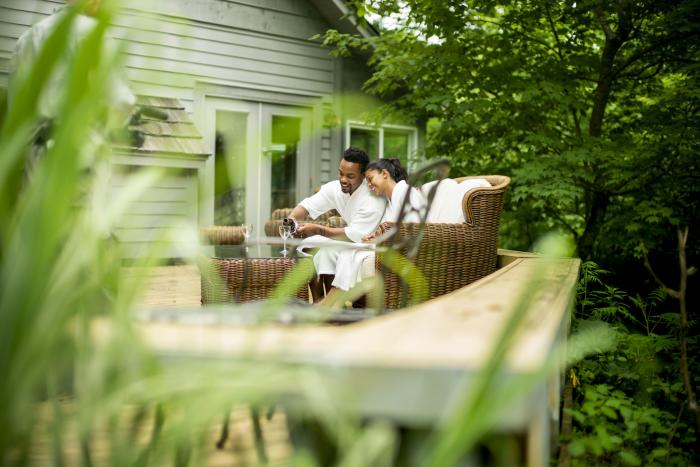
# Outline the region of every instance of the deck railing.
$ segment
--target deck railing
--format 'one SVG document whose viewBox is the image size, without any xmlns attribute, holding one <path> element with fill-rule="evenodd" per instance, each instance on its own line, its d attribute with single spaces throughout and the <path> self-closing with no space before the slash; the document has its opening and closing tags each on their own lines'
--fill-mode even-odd
<svg viewBox="0 0 700 467">
<path fill-rule="evenodd" d="M 499 250 L 499 270 L 493 274 L 454 292 L 414 307 L 345 326 L 312 325 L 292 326 L 273 324 L 251 326 L 212 319 L 202 320 L 153 319 L 140 322 L 139 329 L 146 342 L 156 353 L 165 357 L 218 361 L 222 359 L 280 359 L 285 362 L 308 365 L 316 369 L 341 402 L 362 417 L 382 417 L 404 427 L 431 428 L 446 423 L 489 363 L 500 334 L 532 284 L 531 278 L 540 273 L 541 279 L 534 290 L 494 380 L 501 389 L 525 378 L 530 384 L 513 405 L 497 414 L 490 431 L 524 434 L 527 465 L 542 466 L 547 464 L 558 424 L 561 365 L 569 323 L 569 314 L 574 297 L 580 262 L 577 258 L 548 259 L 531 254 Z"/>
</svg>

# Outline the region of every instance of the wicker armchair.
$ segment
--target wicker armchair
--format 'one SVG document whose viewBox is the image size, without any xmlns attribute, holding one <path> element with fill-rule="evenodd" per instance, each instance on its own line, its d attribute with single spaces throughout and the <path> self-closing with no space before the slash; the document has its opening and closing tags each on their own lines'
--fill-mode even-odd
<svg viewBox="0 0 700 467">
<path fill-rule="evenodd" d="M 427 291 L 423 294 L 416 294 L 416 281 L 415 276 L 408 278 L 408 294 L 404 300 L 403 281 L 395 274 L 390 272 L 385 275 L 385 307 L 393 309 L 405 306 L 410 296 L 410 301 L 424 301 L 456 290 L 494 272 L 497 264 L 497 241 L 504 194 L 510 182 L 510 177 L 497 176 L 463 177 L 454 180 L 458 182 L 471 178 L 485 178 L 492 186 L 471 189 L 464 196 L 462 202 L 466 222 L 457 224 L 435 223 L 427 223 L 423 228 L 423 235 L 414 263 L 423 276 L 427 284 Z M 404 245 L 398 250 L 402 255 L 407 256 L 409 240 L 418 237 L 422 225 L 414 223 L 404 223 L 399 226 L 398 236 L 391 240 L 394 245 Z M 384 255 L 380 251 L 375 258 L 375 269 L 380 270 Z"/>
</svg>

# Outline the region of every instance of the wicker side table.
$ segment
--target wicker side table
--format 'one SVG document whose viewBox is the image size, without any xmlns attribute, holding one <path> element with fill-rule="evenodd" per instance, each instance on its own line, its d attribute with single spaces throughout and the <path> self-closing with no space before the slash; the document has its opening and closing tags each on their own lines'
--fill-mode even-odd
<svg viewBox="0 0 700 467">
<path fill-rule="evenodd" d="M 238 303 L 266 299 L 278 284 L 293 268 L 296 262 L 296 258 L 279 254 L 279 248 L 261 245 L 245 250 L 243 246 L 216 246 L 214 252 L 207 265 L 208 270 L 202 272 L 201 292 L 202 304 L 227 303 Z M 303 287 L 294 295 L 300 299 L 308 302 L 308 287 Z"/>
</svg>

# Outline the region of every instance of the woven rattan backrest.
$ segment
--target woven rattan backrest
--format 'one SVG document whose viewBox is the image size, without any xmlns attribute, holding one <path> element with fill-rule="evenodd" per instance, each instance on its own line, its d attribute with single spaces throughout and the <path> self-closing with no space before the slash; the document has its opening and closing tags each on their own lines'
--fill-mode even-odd
<svg viewBox="0 0 700 467">
<path fill-rule="evenodd" d="M 421 228 L 420 224 L 404 223 L 399 228 L 397 241 L 417 238 L 419 232 L 423 229 L 423 235 L 414 264 L 422 273 L 428 285 L 427 295 L 413 297 L 419 300 L 430 299 L 458 289 L 495 271 L 497 262 L 497 242 L 504 194 L 510 182 L 510 178 L 505 176 L 479 176 L 455 178 L 458 183 L 468 179 L 486 179 L 492 186 L 475 188 L 465 193 L 462 202 L 466 223 L 430 223 Z M 404 294 L 402 280 L 394 273 L 388 272 L 385 276 L 385 306 L 390 309 L 405 306 L 407 296 Z M 380 253 L 375 264 L 376 269 L 380 269 L 381 257 Z M 407 247 L 402 247 L 400 253 L 406 255 Z"/>
<path fill-rule="evenodd" d="M 453 179 L 458 183 L 472 179 L 485 179 L 492 185 L 489 187 L 481 187 L 475 188 L 465 193 L 462 202 L 463 209 L 466 223 L 471 226 L 476 226 L 477 223 L 485 222 L 490 223 L 490 217 L 497 216 L 497 225 L 500 220 L 503 198 L 505 192 L 510 183 L 510 177 L 499 175 L 490 175 L 488 176 L 479 176 L 461 177 Z"/>
</svg>

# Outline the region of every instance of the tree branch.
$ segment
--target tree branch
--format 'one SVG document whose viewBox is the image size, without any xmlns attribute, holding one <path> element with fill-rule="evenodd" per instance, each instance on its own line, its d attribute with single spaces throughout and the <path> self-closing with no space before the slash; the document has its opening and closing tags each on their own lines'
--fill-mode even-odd
<svg viewBox="0 0 700 467">
<path fill-rule="evenodd" d="M 660 49 L 675 42 L 688 39 L 695 37 L 700 36 L 700 31 L 695 30 L 681 34 L 669 35 L 633 54 L 616 69 L 617 75 L 635 62 L 644 58 L 648 55 L 658 54 L 663 57 L 663 53 Z"/>
<path fill-rule="evenodd" d="M 556 28 L 552 19 L 548 2 L 545 6 L 548 21 L 557 46 L 557 54 L 560 60 L 563 61 L 562 48 L 558 33 L 557 34 Z"/>
<path fill-rule="evenodd" d="M 605 18 L 602 9 L 602 2 L 597 5 L 595 11 L 595 15 L 603 30 L 607 41 L 609 41 L 614 39 L 616 35 L 614 31 L 609 26 L 607 18 Z"/>
<path fill-rule="evenodd" d="M 643 252 L 644 262 L 645 267 L 651 275 L 655 282 L 670 296 L 677 299 L 679 298 L 679 292 L 669 287 L 657 276 L 650 263 L 646 252 Z"/>
<path fill-rule="evenodd" d="M 696 455 L 700 455 L 700 410 L 693 389 L 688 364 L 687 335 L 689 327 L 688 323 L 686 303 L 687 281 L 688 276 L 694 273 L 694 268 L 688 268 L 686 258 L 686 248 L 689 230 L 687 226 L 682 231 L 680 227 L 677 229 L 679 266 L 680 272 L 679 289 L 675 290 L 671 289 L 663 283 L 653 271 L 650 264 L 646 253 L 644 253 L 644 259 L 645 265 L 657 283 L 661 285 L 667 293 L 679 301 L 680 321 L 680 358 L 681 356 L 680 369 L 681 375 L 686 393 L 688 404 L 688 408 L 695 414 L 696 422 L 696 443 L 695 447 Z"/>
</svg>

